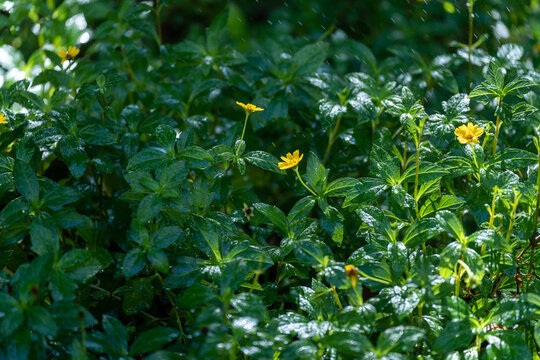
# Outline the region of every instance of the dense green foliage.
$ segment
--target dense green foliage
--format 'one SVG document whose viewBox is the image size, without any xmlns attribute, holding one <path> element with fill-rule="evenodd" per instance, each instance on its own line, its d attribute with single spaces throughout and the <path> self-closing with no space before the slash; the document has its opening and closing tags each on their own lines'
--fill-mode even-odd
<svg viewBox="0 0 540 360">
<path fill-rule="evenodd" d="M 0 359 L 539 359 L 540 333 L 539 223 L 540 105 L 540 5 L 537 0 L 419 1 L 242 1 L 228 4 L 215 0 L 197 1 L 20 0 L 0 2 L 0 112 L 7 118 L 0 122 Z M 281 170 L 277 159 L 298 149 L 303 156 L 297 167 Z M 253 104 L 265 110 L 246 114 L 236 101 Z M 71 45 L 81 48 L 79 54 L 57 54 Z"/>
</svg>

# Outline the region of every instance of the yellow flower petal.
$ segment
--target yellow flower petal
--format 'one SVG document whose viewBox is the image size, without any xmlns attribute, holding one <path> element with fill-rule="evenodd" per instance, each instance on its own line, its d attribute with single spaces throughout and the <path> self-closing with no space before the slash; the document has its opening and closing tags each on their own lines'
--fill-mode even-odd
<svg viewBox="0 0 540 360">
<path fill-rule="evenodd" d="M 246 113 L 250 114 L 253 112 L 260 111 L 262 111 L 265 110 L 254 105 L 249 103 L 247 104 L 242 103 L 238 101 L 236 101 L 236 104 L 242 107 L 246 112 Z"/>
<path fill-rule="evenodd" d="M 76 57 L 79 53 L 80 51 L 81 50 L 76 47 L 72 46 L 69 46 L 68 51 L 68 55 L 72 58 Z"/>
<path fill-rule="evenodd" d="M 304 155 L 299 153 L 299 150 L 295 150 L 292 155 L 290 152 L 285 155 L 287 156 L 281 156 L 282 161 L 284 162 L 278 162 L 278 167 L 283 170 L 289 169 L 294 167 L 298 165 L 298 163 L 302 160 L 303 156 Z"/>
<path fill-rule="evenodd" d="M 2 113 L 0 113 L 0 124 L 6 124 L 8 123 L 6 119 L 7 119 L 6 115 Z"/>
<path fill-rule="evenodd" d="M 467 144 L 474 143 L 479 144 L 478 137 L 484 133 L 484 130 L 477 125 L 470 122 L 466 125 L 462 125 L 455 129 L 454 133 L 457 137 L 457 140 L 462 144 Z"/>
</svg>

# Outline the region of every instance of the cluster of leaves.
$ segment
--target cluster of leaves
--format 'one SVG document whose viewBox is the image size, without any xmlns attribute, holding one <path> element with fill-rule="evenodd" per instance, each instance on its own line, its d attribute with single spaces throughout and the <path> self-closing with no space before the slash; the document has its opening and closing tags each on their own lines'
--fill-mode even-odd
<svg viewBox="0 0 540 360">
<path fill-rule="evenodd" d="M 0 130 L 0 359 L 54 358 L 241 359 L 537 359 L 540 348 L 539 208 L 540 129 L 537 54 L 516 43 L 489 41 L 489 33 L 475 43 L 430 47 L 427 55 L 397 46 L 377 57 L 369 47 L 334 28 L 294 38 L 284 25 L 238 41 L 243 23 L 241 9 L 232 4 L 202 31 L 194 29 L 185 40 L 167 42 L 165 21 L 183 2 L 91 2 L 22 0 L 10 4 L 0 16 L 6 53 L 22 55 L 15 67 L 31 74 L 23 80 L 6 80 L 0 90 L 0 110 L 7 118 Z M 468 15 L 455 9 L 462 5 L 448 1 L 408 2 L 416 23 L 437 5 L 449 20 Z M 460 144 L 453 133 L 458 126 L 471 122 L 485 130 L 479 144 Z M 296 149 L 305 155 L 298 168 L 305 187 L 291 170 L 280 170 L 278 157 Z M 57 48 L 74 44 L 81 34 L 92 34 L 77 57 L 62 64 Z M 518 3 L 513 34 L 536 9 Z M 239 99 L 265 109 L 249 116 L 244 136 L 244 111 L 234 103 Z M 64 31 L 68 19 L 89 19 L 93 29 Z M 499 1 L 486 1 L 481 6 L 492 6 L 494 26 L 500 24 Z M 31 42 L 19 50 L 24 28 L 35 35 L 39 45 Z M 393 1 L 382 1 L 394 15 L 398 14 Z M 403 37 L 411 23 L 408 19 L 398 33 Z M 425 33 L 438 36 L 439 27 Z"/>
</svg>

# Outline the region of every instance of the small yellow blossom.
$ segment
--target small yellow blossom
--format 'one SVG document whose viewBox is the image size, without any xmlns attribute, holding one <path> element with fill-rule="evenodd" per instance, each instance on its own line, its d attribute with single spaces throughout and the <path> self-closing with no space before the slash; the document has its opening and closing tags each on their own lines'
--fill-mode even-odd
<svg viewBox="0 0 540 360">
<path fill-rule="evenodd" d="M 292 168 L 298 165 L 301 160 L 302 160 L 303 156 L 303 154 L 300 155 L 299 150 L 295 150 L 293 154 L 289 153 L 288 152 L 285 158 L 285 156 L 281 156 L 282 161 L 284 162 L 279 162 L 278 165 L 281 170 L 284 170 Z"/>
<path fill-rule="evenodd" d="M 71 46 L 70 45 L 67 51 L 63 48 L 58 52 L 58 56 L 61 58 L 62 58 L 61 64 L 63 64 L 63 62 L 74 59 L 79 53 L 81 51 L 77 47 Z"/>
<path fill-rule="evenodd" d="M 356 266 L 352 265 L 349 264 L 345 266 L 346 277 L 350 280 L 352 286 L 356 288 L 358 276 L 358 270 L 354 267 Z"/>
<path fill-rule="evenodd" d="M 253 212 L 254 208 L 249 206 L 245 203 L 244 202 L 242 210 L 244 213 L 244 214 L 248 221 L 249 221 L 252 216 L 253 216 Z"/>
<path fill-rule="evenodd" d="M 236 104 L 242 107 L 246 112 L 246 113 L 251 114 L 252 112 L 263 111 L 264 109 L 258 107 L 252 104 L 248 103 L 249 104 L 244 104 L 240 102 L 236 101 Z"/>
<path fill-rule="evenodd" d="M 0 124 L 6 124 L 8 123 L 6 119 L 7 119 L 6 115 L 2 113 L 0 113 Z"/>
<path fill-rule="evenodd" d="M 458 141 L 462 144 L 468 144 L 472 143 L 479 144 L 478 138 L 484 133 L 484 130 L 477 125 L 473 125 L 470 121 L 467 125 L 461 125 L 460 127 L 456 128 L 454 132 L 457 137 Z"/>
</svg>

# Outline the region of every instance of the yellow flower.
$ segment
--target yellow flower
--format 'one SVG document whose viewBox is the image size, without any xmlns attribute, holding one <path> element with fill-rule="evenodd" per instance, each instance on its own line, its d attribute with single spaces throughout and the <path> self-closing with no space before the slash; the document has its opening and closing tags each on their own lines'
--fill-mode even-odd
<svg viewBox="0 0 540 360">
<path fill-rule="evenodd" d="M 244 213 L 244 214 L 248 221 L 249 221 L 252 216 L 253 216 L 253 212 L 254 208 L 249 206 L 245 203 L 244 202 L 242 210 Z"/>
<path fill-rule="evenodd" d="M 292 168 L 298 165 L 301 160 L 302 160 L 303 156 L 303 154 L 301 155 L 299 154 L 299 150 L 295 150 L 293 154 L 289 153 L 288 152 L 285 158 L 285 156 L 281 156 L 282 161 L 284 162 L 279 162 L 278 165 L 281 170 L 284 170 Z"/>
<path fill-rule="evenodd" d="M 58 56 L 61 58 L 62 58 L 61 64 L 66 61 L 74 59 L 79 53 L 81 51 L 77 47 L 71 46 L 70 45 L 67 51 L 63 48 L 58 52 Z"/>
<path fill-rule="evenodd" d="M 350 280 L 352 286 L 356 288 L 358 276 L 358 272 L 354 265 L 350 265 L 350 264 L 345 266 L 346 277 Z"/>
<path fill-rule="evenodd" d="M 0 124 L 6 124 L 8 123 L 6 119 L 7 119 L 6 115 L 2 113 L 0 113 Z"/>
<path fill-rule="evenodd" d="M 457 137 L 458 141 L 462 144 L 468 144 L 473 143 L 480 144 L 478 139 L 485 131 L 477 125 L 473 125 L 470 121 L 467 125 L 461 125 L 460 127 L 456 128 L 454 132 Z"/>
<path fill-rule="evenodd" d="M 249 104 L 244 104 L 240 102 L 236 101 L 236 104 L 242 107 L 246 112 L 250 114 L 250 113 L 259 111 L 263 111 L 264 109 L 258 107 L 252 104 L 248 103 Z"/>
</svg>

